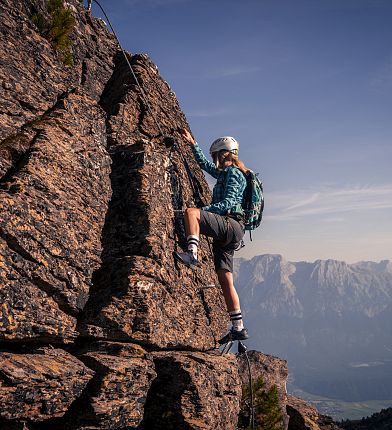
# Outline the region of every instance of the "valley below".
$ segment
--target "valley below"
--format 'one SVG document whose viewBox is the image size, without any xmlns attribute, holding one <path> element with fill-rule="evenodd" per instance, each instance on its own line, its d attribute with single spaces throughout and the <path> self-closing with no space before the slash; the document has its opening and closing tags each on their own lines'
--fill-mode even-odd
<svg viewBox="0 0 392 430">
<path fill-rule="evenodd" d="M 317 407 L 319 411 L 336 419 L 357 419 L 371 414 L 392 405 L 392 334 L 389 329 L 392 325 L 392 265 L 390 261 L 349 264 L 333 260 L 318 260 L 313 263 L 301 262 L 295 263 L 289 262 L 279 255 L 260 255 L 249 260 L 237 259 L 235 273 L 236 283 L 242 302 L 243 311 L 251 336 L 248 343 L 250 347 L 287 359 L 290 373 L 288 391 L 294 395 L 310 402 Z"/>
</svg>

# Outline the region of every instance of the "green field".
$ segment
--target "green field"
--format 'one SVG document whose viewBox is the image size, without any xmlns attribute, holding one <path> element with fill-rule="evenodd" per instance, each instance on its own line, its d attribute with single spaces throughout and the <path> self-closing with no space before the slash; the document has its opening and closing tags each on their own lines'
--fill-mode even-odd
<svg viewBox="0 0 392 430">
<path fill-rule="evenodd" d="M 392 400 L 372 400 L 357 402 L 351 402 L 338 400 L 311 394 L 304 391 L 298 388 L 295 388 L 289 393 L 308 402 L 317 408 L 320 413 L 331 416 L 334 420 L 338 421 L 344 419 L 359 419 L 363 417 L 369 416 L 376 412 L 388 407 L 392 407 Z"/>
</svg>

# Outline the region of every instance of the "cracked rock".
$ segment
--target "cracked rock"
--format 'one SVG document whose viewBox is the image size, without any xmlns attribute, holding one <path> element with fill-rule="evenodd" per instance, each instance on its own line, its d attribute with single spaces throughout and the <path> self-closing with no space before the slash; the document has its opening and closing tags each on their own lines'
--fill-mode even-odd
<svg viewBox="0 0 392 430">
<path fill-rule="evenodd" d="M 61 417 L 66 412 L 70 405 L 81 393 L 93 375 L 93 371 L 89 369 L 79 360 L 61 349 L 43 348 L 38 350 L 33 354 L 20 354 L 8 352 L 0 352 L 0 415 L 1 419 L 14 420 L 42 421 L 55 417 Z"/>
</svg>

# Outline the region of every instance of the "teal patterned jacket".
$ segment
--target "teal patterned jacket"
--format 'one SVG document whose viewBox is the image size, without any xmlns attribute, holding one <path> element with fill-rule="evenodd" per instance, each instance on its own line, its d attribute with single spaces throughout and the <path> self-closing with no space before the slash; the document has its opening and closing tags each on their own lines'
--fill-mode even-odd
<svg viewBox="0 0 392 430">
<path fill-rule="evenodd" d="M 238 214 L 243 215 L 244 213 L 242 206 L 243 194 L 246 187 L 246 179 L 243 173 L 237 168 L 233 166 L 227 167 L 223 170 L 218 169 L 215 164 L 208 160 L 196 142 L 192 147 L 195 158 L 201 168 L 212 176 L 218 180 L 213 189 L 213 198 L 211 204 L 200 209 L 221 215 L 234 214 Z"/>
</svg>

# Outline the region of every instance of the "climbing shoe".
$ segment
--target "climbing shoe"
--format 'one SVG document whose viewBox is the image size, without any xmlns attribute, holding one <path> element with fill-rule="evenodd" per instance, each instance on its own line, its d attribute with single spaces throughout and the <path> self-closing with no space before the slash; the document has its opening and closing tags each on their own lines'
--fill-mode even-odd
<svg viewBox="0 0 392 430">
<path fill-rule="evenodd" d="M 197 259 L 194 257 L 192 252 L 188 251 L 189 252 L 175 252 L 173 253 L 176 260 L 184 264 L 192 269 L 195 269 L 197 265 Z"/>
<path fill-rule="evenodd" d="M 232 327 L 231 330 L 224 336 L 218 341 L 220 345 L 226 344 L 231 341 L 245 340 L 249 338 L 248 330 L 245 327 L 241 330 L 234 330 Z"/>
</svg>

